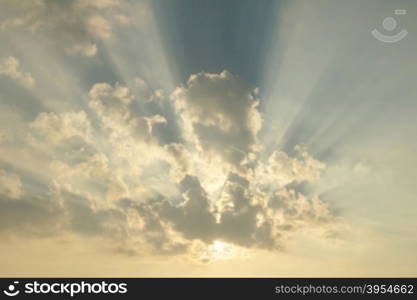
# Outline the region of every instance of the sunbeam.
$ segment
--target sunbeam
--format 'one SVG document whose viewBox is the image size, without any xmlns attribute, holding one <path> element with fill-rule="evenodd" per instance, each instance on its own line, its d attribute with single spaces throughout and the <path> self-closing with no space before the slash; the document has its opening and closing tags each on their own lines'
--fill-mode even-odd
<svg viewBox="0 0 417 300">
<path fill-rule="evenodd" d="M 416 27 L 417 3 L 406 0 L 391 3 L 378 1 L 270 0 L 258 2 L 247 0 L 213 1 L 177 0 L 170 1 L 74 0 L 0 0 L 0 243 L 0 276 L 99 275 L 148 276 L 415 276 L 417 237 L 414 171 L 417 166 L 416 152 L 416 40 L 411 31 Z M 406 27 L 408 34 L 395 43 L 382 41 L 375 31 L 388 31 L 384 18 L 391 14 L 396 18 L 397 32 Z M 375 261 L 386 261 L 389 256 L 397 258 L 380 266 Z"/>
</svg>

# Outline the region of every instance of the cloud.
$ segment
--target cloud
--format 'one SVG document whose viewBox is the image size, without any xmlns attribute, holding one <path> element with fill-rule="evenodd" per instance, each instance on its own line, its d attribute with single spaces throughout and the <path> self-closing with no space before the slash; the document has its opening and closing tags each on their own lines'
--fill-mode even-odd
<svg viewBox="0 0 417 300">
<path fill-rule="evenodd" d="M 135 236 L 134 240 L 136 244 L 135 251 L 146 255 L 150 252 L 161 255 L 173 255 L 186 253 L 190 245 L 190 242 L 180 237 L 164 219 L 158 217 L 155 207 L 163 205 L 160 198 L 153 198 L 143 202 L 139 202 L 128 199 L 121 199 L 118 206 L 123 209 L 128 215 L 130 222 L 133 222 L 137 225 L 131 228 L 130 234 Z"/>
<path fill-rule="evenodd" d="M 100 120 L 100 132 L 106 139 L 107 147 L 110 147 L 109 156 L 127 177 L 139 176 L 144 171 L 146 167 L 151 167 L 155 168 L 159 160 L 167 160 L 166 150 L 159 146 L 158 138 L 153 131 L 155 126 L 159 124 L 163 124 L 167 121 L 164 116 L 159 114 L 152 114 L 144 115 L 137 111 L 138 100 L 133 97 L 129 89 L 125 86 L 118 84 L 112 85 L 105 83 L 97 83 L 89 90 L 89 105 Z"/>
<path fill-rule="evenodd" d="M 270 193 L 263 191 L 256 191 L 261 186 L 254 186 L 250 182 L 236 174 L 231 174 L 227 180 L 218 200 L 213 204 L 213 199 L 209 199 L 207 194 L 200 184 L 198 178 L 187 175 L 179 185 L 183 193 L 178 203 L 174 203 L 168 199 L 162 199 L 152 202 L 145 206 L 141 206 L 141 213 L 152 217 L 156 220 L 164 220 L 168 224 L 191 244 L 196 240 L 211 245 L 219 241 L 245 248 L 259 248 L 281 250 L 285 245 L 286 239 L 290 238 L 295 232 L 304 228 L 314 228 L 323 229 L 326 235 L 337 231 L 339 220 L 332 213 L 326 204 L 317 197 L 309 198 L 293 190 L 282 188 Z M 159 227 L 160 231 L 163 232 L 163 227 Z"/>
<path fill-rule="evenodd" d="M 159 216 L 168 221 L 173 225 L 174 229 L 183 234 L 186 239 L 200 239 L 206 241 L 211 241 L 213 238 L 215 222 L 215 216 L 211 213 L 209 200 L 206 193 L 200 184 L 198 178 L 188 175 L 180 182 L 179 187 L 182 193 L 182 197 L 181 202 L 177 205 L 172 205 L 168 202 L 166 200 L 160 208 Z"/>
<path fill-rule="evenodd" d="M 257 136 L 262 124 L 261 116 L 257 108 L 259 103 L 256 90 L 249 87 L 239 78 L 226 71 L 219 74 L 209 74 L 204 72 L 190 76 L 186 86 L 177 88 L 172 95 L 184 126 L 185 133 L 189 139 L 195 139 L 196 146 L 201 152 L 203 148 L 207 156 L 218 156 L 222 161 L 238 168 L 242 164 L 249 154 L 260 150 L 260 145 Z"/>
<path fill-rule="evenodd" d="M 303 147 L 297 146 L 291 155 L 279 149 L 272 150 L 270 154 L 262 152 L 264 147 L 258 135 L 263 126 L 257 90 L 248 86 L 236 76 L 226 71 L 219 74 L 199 73 L 190 77 L 186 86 L 177 87 L 170 96 L 158 90 L 154 91 L 143 81 L 136 80 L 142 92 L 138 93 L 121 84 L 95 83 L 86 96 L 90 110 L 75 112 L 42 112 L 29 125 L 33 151 L 48 149 L 45 164 L 47 186 L 45 199 L 41 207 L 28 197 L 23 199 L 28 206 L 34 206 L 41 216 L 53 211 L 56 218 L 49 218 L 50 227 L 64 233 L 117 240 L 118 252 L 131 254 L 185 255 L 204 262 L 217 259 L 216 251 L 236 251 L 252 249 L 268 249 L 274 251 L 285 248 L 286 241 L 299 231 L 308 228 L 326 236 L 335 236 L 341 221 L 317 195 L 308 195 L 294 189 L 294 185 L 303 183 L 316 184 L 327 166 L 311 156 Z M 160 125 L 170 126 L 177 123 L 180 136 L 171 140 L 161 137 L 168 133 L 155 130 Z M 17 219 L 22 218 L 22 213 L 13 207 Z M 5 175 L 9 183 L 17 179 L 11 175 Z M 44 223 L 37 222 L 41 228 Z M 12 198 L 9 190 L 7 197 Z"/>
<path fill-rule="evenodd" d="M 0 211 L 0 234 L 8 236 L 18 234 L 19 236 L 32 237 L 50 236 L 59 232 L 62 234 L 61 220 L 64 215 L 64 211 L 60 210 L 56 203 L 55 203 L 46 197 L 31 196 L 17 200 L 8 197 L 0 195 L 0 205 L 2 209 Z"/>
<path fill-rule="evenodd" d="M 127 230 L 127 217 L 123 212 L 117 209 L 105 207 L 96 207 L 87 199 L 77 194 L 75 194 L 65 190 L 60 190 L 59 195 L 61 198 L 63 203 L 63 207 L 66 212 L 66 216 L 65 225 L 68 231 L 86 236 L 98 236 L 105 237 L 116 240 L 122 240 L 126 238 Z"/>
<path fill-rule="evenodd" d="M 58 114 L 53 112 L 44 112 L 38 115 L 34 121 L 29 124 L 32 129 L 38 134 L 44 137 L 53 144 L 57 144 L 72 137 L 78 136 L 88 143 L 92 143 L 92 131 L 91 124 L 84 111 L 77 112 L 71 112 Z"/>
<path fill-rule="evenodd" d="M 4 57 L 0 59 L 0 75 L 3 75 L 15 80 L 20 84 L 26 87 L 30 88 L 34 86 L 35 85 L 35 81 L 30 73 L 26 72 L 22 72 L 20 69 L 20 64 L 19 60 L 15 57 L 14 56 L 10 56 L 8 57 Z"/>
<path fill-rule="evenodd" d="M 64 237 L 73 234 L 83 237 L 94 238 L 104 238 L 115 241 L 122 241 L 126 239 L 127 229 L 128 229 L 127 218 L 123 211 L 117 209 L 105 207 L 98 207 L 89 199 L 81 195 L 69 191 L 64 188 L 60 189 L 55 186 L 51 190 L 49 195 L 39 196 L 27 196 L 23 197 L 17 201 L 9 197 L 0 194 L 0 204 L 2 208 L 0 212 L 0 232 L 4 235 L 9 235 L 17 234 L 21 236 L 50 237 L 59 236 Z"/>
<path fill-rule="evenodd" d="M 99 0 L 89 1 L 55 1 L 37 0 L 33 1 L 29 0 L 18 1 L 2 0 L 2 6 L 6 18 L 1 22 L 0 27 L 3 31 L 7 31 L 23 29 L 35 34 L 41 33 L 52 37 L 58 47 L 63 47 L 66 53 L 74 55 L 81 55 L 90 57 L 96 55 L 97 49 L 96 41 L 109 39 L 112 35 L 115 27 L 128 24 L 130 19 L 125 15 L 125 8 L 122 1 Z"/>
<path fill-rule="evenodd" d="M 122 179 L 117 176 L 110 168 L 108 158 L 102 153 L 96 153 L 90 156 L 89 156 L 83 161 L 77 164 L 68 164 L 60 160 L 55 160 L 50 163 L 51 172 L 56 175 L 53 182 L 55 187 L 59 190 L 62 189 L 91 198 L 92 194 L 98 197 L 97 201 L 99 201 L 103 204 L 118 200 L 128 195 L 126 185 Z"/>
<path fill-rule="evenodd" d="M 23 192 L 22 185 L 20 178 L 15 174 L 6 172 L 5 170 L 0 169 L 0 195 L 6 196 L 7 197 L 11 199 L 18 199 L 22 196 Z"/>
<path fill-rule="evenodd" d="M 184 178 L 190 171 L 191 167 L 190 161 L 192 156 L 183 144 L 175 143 L 170 143 L 164 147 L 167 153 L 167 160 L 170 164 L 170 173 L 171 179 L 175 182 L 177 182 Z"/>
<path fill-rule="evenodd" d="M 99 15 L 93 15 L 87 19 L 87 25 L 86 23 L 89 32 L 92 36 L 101 39 L 109 39 L 112 33 L 111 30 L 111 26 L 110 22 L 106 20 L 106 19 Z"/>
<path fill-rule="evenodd" d="M 148 141 L 152 140 L 152 127 L 154 124 L 167 122 L 161 115 L 155 115 L 147 117 L 133 115 L 129 106 L 133 99 L 127 87 L 117 84 L 114 87 L 106 83 L 98 83 L 93 86 L 89 93 L 91 99 L 90 106 L 98 115 L 102 122 L 103 126 L 111 131 L 113 138 L 133 137 Z"/>
<path fill-rule="evenodd" d="M 313 183 L 319 180 L 326 166 L 325 164 L 315 159 L 299 146 L 295 146 L 295 152 L 298 157 L 290 157 L 285 151 L 274 151 L 265 163 L 260 163 L 256 169 L 256 177 L 265 183 L 274 184 L 274 185 L 283 187 L 292 183 L 311 182 Z"/>
</svg>

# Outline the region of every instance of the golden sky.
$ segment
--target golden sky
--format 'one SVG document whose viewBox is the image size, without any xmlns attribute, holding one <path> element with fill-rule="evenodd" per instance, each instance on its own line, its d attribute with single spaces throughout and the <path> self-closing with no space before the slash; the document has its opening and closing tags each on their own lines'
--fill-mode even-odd
<svg viewBox="0 0 417 300">
<path fill-rule="evenodd" d="M 261 4 L 249 1 L 214 1 L 197 8 L 190 0 L 162 1 L 77 0 L 73 1 L 22 1 L 0 0 L 0 233 L 0 276 L 211 276 L 279 277 L 354 276 L 416 276 L 417 212 L 415 179 L 416 155 L 416 40 L 412 35 L 417 7 L 413 1 L 399 1 L 394 4 L 377 1 L 270 1 Z M 384 30 L 382 20 L 389 16 L 396 17 L 398 29 L 407 28 L 411 33 L 396 43 L 383 43 L 371 34 L 373 29 Z M 394 15 L 397 8 L 408 10 L 406 15 Z"/>
</svg>

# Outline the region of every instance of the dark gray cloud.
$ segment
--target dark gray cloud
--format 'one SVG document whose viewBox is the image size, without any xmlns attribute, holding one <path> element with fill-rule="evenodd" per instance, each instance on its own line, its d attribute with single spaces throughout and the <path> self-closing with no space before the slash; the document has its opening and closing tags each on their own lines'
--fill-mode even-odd
<svg viewBox="0 0 417 300">
<path fill-rule="evenodd" d="M 46 198 L 34 196 L 17 200 L 5 197 L 6 196 L 0 196 L 0 204 L 1 208 L 0 213 L 0 231 L 5 234 L 17 233 L 24 236 L 28 236 L 32 235 L 39 236 L 47 236 L 58 232 L 59 226 L 59 221 L 62 217 L 62 212 L 58 205 Z"/>
</svg>

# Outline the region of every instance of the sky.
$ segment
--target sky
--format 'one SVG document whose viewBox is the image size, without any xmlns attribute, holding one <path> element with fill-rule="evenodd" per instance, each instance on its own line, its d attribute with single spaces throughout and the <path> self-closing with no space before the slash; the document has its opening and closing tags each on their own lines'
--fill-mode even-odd
<svg viewBox="0 0 417 300">
<path fill-rule="evenodd" d="M 213 1 L 177 0 L 132 1 L 114 0 L 65 1 L 57 0 L 0 0 L 0 276 L 233 277 L 358 277 L 417 276 L 417 187 L 415 178 L 417 142 L 417 51 L 417 3 L 412 0 L 387 1 L 273 0 L 252 1 L 246 0 Z"/>
</svg>

